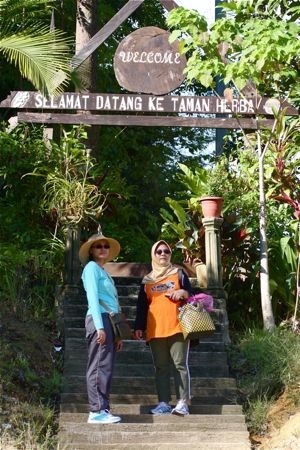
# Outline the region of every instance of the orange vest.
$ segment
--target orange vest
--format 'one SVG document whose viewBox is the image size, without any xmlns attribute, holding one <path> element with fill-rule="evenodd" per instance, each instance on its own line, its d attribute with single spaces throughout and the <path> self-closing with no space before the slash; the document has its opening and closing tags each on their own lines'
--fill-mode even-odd
<svg viewBox="0 0 300 450">
<path fill-rule="evenodd" d="M 149 306 L 147 318 L 147 323 L 146 340 L 148 341 L 154 338 L 159 338 L 168 337 L 178 333 L 182 333 L 177 317 L 179 302 L 172 301 L 165 296 L 167 293 L 171 293 L 175 290 L 181 289 L 178 277 L 178 272 L 176 274 L 169 276 L 164 279 L 152 284 L 145 284 L 145 291 L 149 302 Z"/>
</svg>

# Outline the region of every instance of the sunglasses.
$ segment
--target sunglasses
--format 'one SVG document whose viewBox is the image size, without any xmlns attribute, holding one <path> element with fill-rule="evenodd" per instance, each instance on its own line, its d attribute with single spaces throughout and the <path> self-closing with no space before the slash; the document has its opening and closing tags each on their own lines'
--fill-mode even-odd
<svg viewBox="0 0 300 450">
<path fill-rule="evenodd" d="M 111 247 L 107 244 L 98 244 L 93 246 L 92 247 L 92 248 L 101 249 L 108 249 Z"/>
<path fill-rule="evenodd" d="M 156 254 L 160 255 L 164 253 L 164 254 L 168 254 L 167 255 L 171 253 L 172 252 L 168 249 L 163 249 L 161 250 L 162 249 L 158 250 L 157 249 Z"/>
</svg>

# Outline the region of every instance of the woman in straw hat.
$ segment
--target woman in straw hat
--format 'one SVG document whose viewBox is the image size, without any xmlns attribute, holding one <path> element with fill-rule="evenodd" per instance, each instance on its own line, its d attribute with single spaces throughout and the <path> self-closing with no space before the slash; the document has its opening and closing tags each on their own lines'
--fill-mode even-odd
<svg viewBox="0 0 300 450">
<path fill-rule="evenodd" d="M 90 413 L 89 411 L 88 423 L 115 423 L 121 420 L 120 416 L 115 416 L 110 413 L 109 396 L 111 385 L 116 351 L 121 350 L 122 346 L 122 340 L 115 343 L 115 339 L 107 310 L 105 309 L 104 304 L 111 312 L 117 312 L 119 307 L 116 288 L 113 280 L 103 267 L 105 263 L 112 260 L 117 257 L 120 251 L 120 245 L 118 241 L 114 239 L 106 237 L 101 234 L 94 234 L 80 247 L 79 258 L 84 267 L 82 275 L 83 284 L 87 295 L 88 307 L 85 322 L 87 346 L 88 346 L 88 359 L 86 376 Z"/>
<path fill-rule="evenodd" d="M 152 270 L 142 281 L 137 304 L 137 314 L 134 328 L 136 339 L 142 339 L 144 330 L 146 330 L 146 339 L 149 343 L 153 358 L 159 404 L 150 411 L 154 415 L 173 414 L 184 416 L 189 414 L 188 403 L 190 399 L 190 378 L 188 364 L 188 358 L 190 341 L 184 339 L 177 316 L 178 312 L 178 306 L 182 300 L 188 298 L 191 291 L 191 287 L 189 279 L 185 272 L 171 263 L 171 248 L 165 241 L 161 240 L 153 245 L 151 250 L 152 264 Z M 171 399 L 170 377 L 172 362 L 174 366 L 174 378 L 177 400 L 177 404 L 173 410 L 169 403 Z"/>
</svg>

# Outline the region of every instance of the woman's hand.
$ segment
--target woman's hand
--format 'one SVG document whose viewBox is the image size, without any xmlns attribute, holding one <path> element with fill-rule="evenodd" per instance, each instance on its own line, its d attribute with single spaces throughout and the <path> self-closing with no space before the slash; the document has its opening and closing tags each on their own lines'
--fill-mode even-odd
<svg viewBox="0 0 300 450">
<path fill-rule="evenodd" d="M 135 339 L 140 340 L 144 339 L 143 338 L 143 331 L 141 330 L 135 330 L 134 333 Z"/>
<path fill-rule="evenodd" d="M 188 298 L 189 295 L 187 291 L 183 289 L 179 289 L 177 290 L 167 294 L 166 295 L 168 298 L 174 301 L 180 301 L 185 299 Z"/>
<path fill-rule="evenodd" d="M 104 329 L 98 329 L 97 332 L 97 343 L 101 345 L 103 345 L 105 343 L 106 339 L 106 334 Z"/>
<path fill-rule="evenodd" d="M 123 344 L 123 342 L 120 338 L 118 341 L 117 339 L 116 346 L 116 350 L 117 352 L 122 350 Z"/>
</svg>

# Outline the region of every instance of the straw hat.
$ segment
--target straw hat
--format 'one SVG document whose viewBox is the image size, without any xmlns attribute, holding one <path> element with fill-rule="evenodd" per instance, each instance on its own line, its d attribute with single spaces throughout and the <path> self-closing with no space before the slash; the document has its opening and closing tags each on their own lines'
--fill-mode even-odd
<svg viewBox="0 0 300 450">
<path fill-rule="evenodd" d="M 109 250 L 108 256 L 105 260 L 105 262 L 111 261 L 112 260 L 117 257 L 120 251 L 120 245 L 118 241 L 112 238 L 109 238 L 101 234 L 95 234 L 91 236 L 90 236 L 88 240 L 83 244 L 81 246 L 79 252 L 79 257 L 80 261 L 83 265 L 87 264 L 90 258 L 90 249 L 92 245 L 99 241 L 103 241 L 103 240 L 107 241 L 110 247 Z"/>
</svg>

